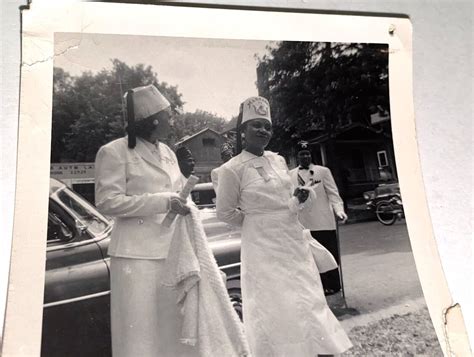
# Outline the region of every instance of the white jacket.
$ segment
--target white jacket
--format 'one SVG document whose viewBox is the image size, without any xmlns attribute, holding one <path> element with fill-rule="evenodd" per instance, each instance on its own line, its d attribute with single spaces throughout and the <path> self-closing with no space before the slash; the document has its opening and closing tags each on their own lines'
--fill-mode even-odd
<svg viewBox="0 0 474 357">
<path fill-rule="evenodd" d="M 167 257 L 174 224 L 168 229 L 160 224 L 169 208 L 169 201 L 171 196 L 176 196 L 178 191 L 182 190 L 182 182 L 181 175 L 175 154 L 167 145 L 160 143 L 157 148 L 152 144 L 138 138 L 135 149 L 128 148 L 128 139 L 124 137 L 111 142 L 101 147 L 96 157 L 95 170 L 95 198 L 97 207 L 103 214 L 114 217 L 115 222 L 109 248 L 109 255 L 119 257 L 145 259 L 162 259 Z"/>
<path fill-rule="evenodd" d="M 318 165 L 310 164 L 309 169 L 313 171 L 312 179 L 321 181 L 322 182 L 313 188 L 317 197 L 310 210 L 300 211 L 299 219 L 303 226 L 311 231 L 324 230 L 336 230 L 336 223 L 334 215 L 344 211 L 343 202 L 340 196 L 334 179 L 329 169 Z M 294 185 L 298 187 L 298 175 L 299 169 L 298 167 L 290 171 L 290 173 Z"/>
</svg>

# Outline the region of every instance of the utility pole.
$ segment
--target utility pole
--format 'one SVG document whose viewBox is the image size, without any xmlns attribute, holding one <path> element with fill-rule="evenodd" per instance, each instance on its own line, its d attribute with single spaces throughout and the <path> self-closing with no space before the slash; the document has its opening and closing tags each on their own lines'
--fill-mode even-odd
<svg viewBox="0 0 474 357">
<path fill-rule="evenodd" d="M 124 94 L 123 90 L 121 77 L 119 73 L 118 75 L 118 83 L 120 87 L 121 97 L 121 101 L 122 113 L 123 123 L 126 123 L 126 113 L 124 99 Z"/>
</svg>

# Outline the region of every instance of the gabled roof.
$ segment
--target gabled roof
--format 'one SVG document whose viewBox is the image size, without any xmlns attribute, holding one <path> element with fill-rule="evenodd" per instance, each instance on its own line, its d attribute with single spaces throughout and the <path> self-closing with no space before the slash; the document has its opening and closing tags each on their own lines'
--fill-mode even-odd
<svg viewBox="0 0 474 357">
<path fill-rule="evenodd" d="M 192 135 L 189 135 L 185 136 L 175 143 L 175 146 L 177 146 L 181 145 L 186 142 L 204 133 L 205 132 L 210 131 L 215 134 L 219 136 L 221 136 L 221 134 L 220 134 L 214 130 L 209 128 L 205 128 L 200 131 Z"/>
<path fill-rule="evenodd" d="M 370 126 L 365 125 L 361 123 L 355 122 L 357 123 L 352 123 L 348 125 L 337 130 L 334 134 L 336 137 L 344 134 L 358 129 L 360 130 L 364 130 L 373 134 L 382 135 L 391 138 L 389 134 L 386 133 L 381 130 L 378 130 Z M 315 144 L 322 143 L 326 142 L 329 138 L 329 134 L 323 133 L 315 137 L 307 140 L 309 144 Z"/>
<path fill-rule="evenodd" d="M 236 130 L 237 118 L 238 117 L 233 117 L 232 119 L 225 124 L 224 129 L 222 133 L 222 134 L 227 133 L 227 132 Z"/>
</svg>

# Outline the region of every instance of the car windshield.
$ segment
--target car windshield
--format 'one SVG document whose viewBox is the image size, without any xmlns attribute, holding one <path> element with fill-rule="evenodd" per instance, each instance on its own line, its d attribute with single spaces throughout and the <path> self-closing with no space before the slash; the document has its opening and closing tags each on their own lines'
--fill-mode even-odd
<svg viewBox="0 0 474 357">
<path fill-rule="evenodd" d="M 86 227 L 88 231 L 94 235 L 98 235 L 106 230 L 110 227 L 111 223 L 90 204 L 84 199 L 69 189 L 62 189 L 57 191 L 52 196 L 55 201 L 59 203 L 66 209 L 82 224 Z"/>
<path fill-rule="evenodd" d="M 400 189 L 398 184 L 384 184 L 386 185 L 381 185 L 376 188 L 375 191 L 375 192 L 377 196 L 390 195 L 400 193 Z"/>
<path fill-rule="evenodd" d="M 192 191 L 191 195 L 192 199 L 198 207 L 200 209 L 211 208 L 215 208 L 216 202 L 216 195 L 212 186 L 213 185 L 209 186 L 211 187 L 203 186 L 200 188 L 193 191 Z"/>
</svg>

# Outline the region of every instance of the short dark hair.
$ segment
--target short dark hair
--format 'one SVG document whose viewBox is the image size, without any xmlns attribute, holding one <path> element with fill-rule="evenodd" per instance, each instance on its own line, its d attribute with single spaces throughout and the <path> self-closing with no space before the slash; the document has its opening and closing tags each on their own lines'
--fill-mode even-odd
<svg viewBox="0 0 474 357">
<path fill-rule="evenodd" d="M 159 112 L 154 114 L 148 117 L 137 122 L 135 122 L 134 127 L 134 135 L 143 139 L 145 139 L 149 138 L 150 134 L 155 128 L 156 125 L 154 123 L 155 120 L 160 120 L 165 115 L 166 111 L 161 111 Z M 128 126 L 126 130 L 129 135 L 130 135 L 129 128 Z"/>
</svg>

